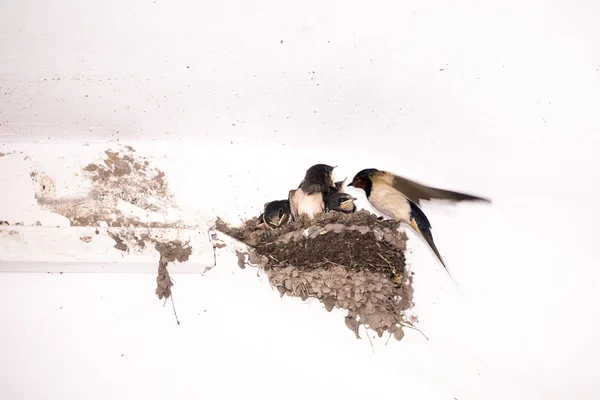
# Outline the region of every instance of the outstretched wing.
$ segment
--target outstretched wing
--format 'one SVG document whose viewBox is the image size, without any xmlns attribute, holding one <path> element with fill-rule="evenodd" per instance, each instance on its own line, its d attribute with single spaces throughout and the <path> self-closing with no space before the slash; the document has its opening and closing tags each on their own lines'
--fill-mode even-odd
<svg viewBox="0 0 600 400">
<path fill-rule="evenodd" d="M 464 193 L 427 186 L 397 175 L 392 175 L 392 186 L 399 191 L 416 204 L 419 205 L 421 200 L 430 200 L 434 199 L 451 201 L 455 202 L 466 201 L 481 201 L 491 203 L 491 200 L 486 198 Z"/>
</svg>

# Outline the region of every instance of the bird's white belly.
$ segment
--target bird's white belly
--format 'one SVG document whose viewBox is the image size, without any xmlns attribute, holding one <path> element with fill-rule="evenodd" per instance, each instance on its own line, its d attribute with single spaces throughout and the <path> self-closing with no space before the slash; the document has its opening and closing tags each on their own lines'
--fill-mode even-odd
<svg viewBox="0 0 600 400">
<path fill-rule="evenodd" d="M 298 215 L 302 216 L 306 216 L 311 219 L 315 217 L 318 214 L 324 211 L 324 206 L 323 197 L 322 193 L 316 193 L 308 195 L 301 190 L 297 190 L 295 194 L 295 201 L 297 208 Z"/>
<path fill-rule="evenodd" d="M 399 221 L 410 222 L 410 206 L 405 196 L 390 186 L 384 185 L 374 185 L 369 198 L 370 203 L 379 211 L 389 217 Z"/>
</svg>

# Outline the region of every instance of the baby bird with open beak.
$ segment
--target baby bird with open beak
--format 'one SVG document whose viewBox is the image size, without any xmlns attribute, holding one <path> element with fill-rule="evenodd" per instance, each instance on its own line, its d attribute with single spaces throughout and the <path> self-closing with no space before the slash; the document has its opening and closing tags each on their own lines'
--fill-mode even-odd
<svg viewBox="0 0 600 400">
<path fill-rule="evenodd" d="M 335 182 L 335 186 L 330 188 L 327 198 L 326 205 L 326 209 L 330 211 L 337 211 L 345 213 L 353 213 L 356 211 L 355 198 L 349 194 L 344 192 L 344 183 L 346 179 L 342 181 Z"/>
<path fill-rule="evenodd" d="M 272 201 L 265 204 L 263 211 L 258 218 L 257 228 L 262 228 L 266 227 L 272 229 L 276 229 L 284 225 L 290 221 L 291 217 L 290 205 L 288 200 L 275 200 L 277 201 Z"/>
</svg>

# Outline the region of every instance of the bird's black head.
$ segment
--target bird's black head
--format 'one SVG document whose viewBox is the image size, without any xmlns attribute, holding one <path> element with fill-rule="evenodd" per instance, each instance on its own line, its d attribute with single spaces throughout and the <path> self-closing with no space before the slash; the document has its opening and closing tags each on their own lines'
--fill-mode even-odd
<svg viewBox="0 0 600 400">
<path fill-rule="evenodd" d="M 337 191 L 342 191 L 344 184 L 347 178 L 345 178 L 341 181 L 339 181 L 334 183 L 335 189 Z"/>
<path fill-rule="evenodd" d="M 364 169 L 358 172 L 354 177 L 352 181 L 348 186 L 352 186 L 356 188 L 363 189 L 365 192 L 367 197 L 369 197 L 372 187 L 372 182 L 370 176 L 373 172 L 377 172 L 378 170 L 374 168 L 367 168 L 369 169 Z"/>
<path fill-rule="evenodd" d="M 327 192 L 330 187 L 335 187 L 333 179 L 333 171 L 335 167 L 324 164 L 317 164 L 312 166 L 307 170 L 304 178 L 299 187 L 304 191 L 310 194 L 318 192 Z"/>
<path fill-rule="evenodd" d="M 312 166 L 305 172 L 307 176 L 311 175 L 318 176 L 316 175 L 325 176 L 331 174 L 335 168 L 335 167 L 325 164 L 316 164 Z"/>
<path fill-rule="evenodd" d="M 290 220 L 291 216 L 290 206 L 288 200 L 277 200 L 266 204 L 264 208 L 263 218 L 267 226 L 274 229 L 286 223 Z"/>
<path fill-rule="evenodd" d="M 328 197 L 327 204 L 327 208 L 330 210 L 339 211 L 347 213 L 355 212 L 356 208 L 354 202 L 356 199 L 352 196 L 346 193 L 342 192 L 337 192 Z"/>
</svg>

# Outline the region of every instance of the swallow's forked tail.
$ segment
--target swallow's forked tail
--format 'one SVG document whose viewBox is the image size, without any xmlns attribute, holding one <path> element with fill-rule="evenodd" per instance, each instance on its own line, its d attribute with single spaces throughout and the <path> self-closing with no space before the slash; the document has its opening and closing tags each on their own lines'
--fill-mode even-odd
<svg viewBox="0 0 600 400">
<path fill-rule="evenodd" d="M 431 224 L 422 210 L 413 202 L 409 200 L 411 208 L 411 216 L 410 225 L 416 233 L 418 233 L 427 243 L 445 269 L 454 284 L 458 286 L 451 273 L 441 256 L 434 242 L 431 231 Z"/>
</svg>

